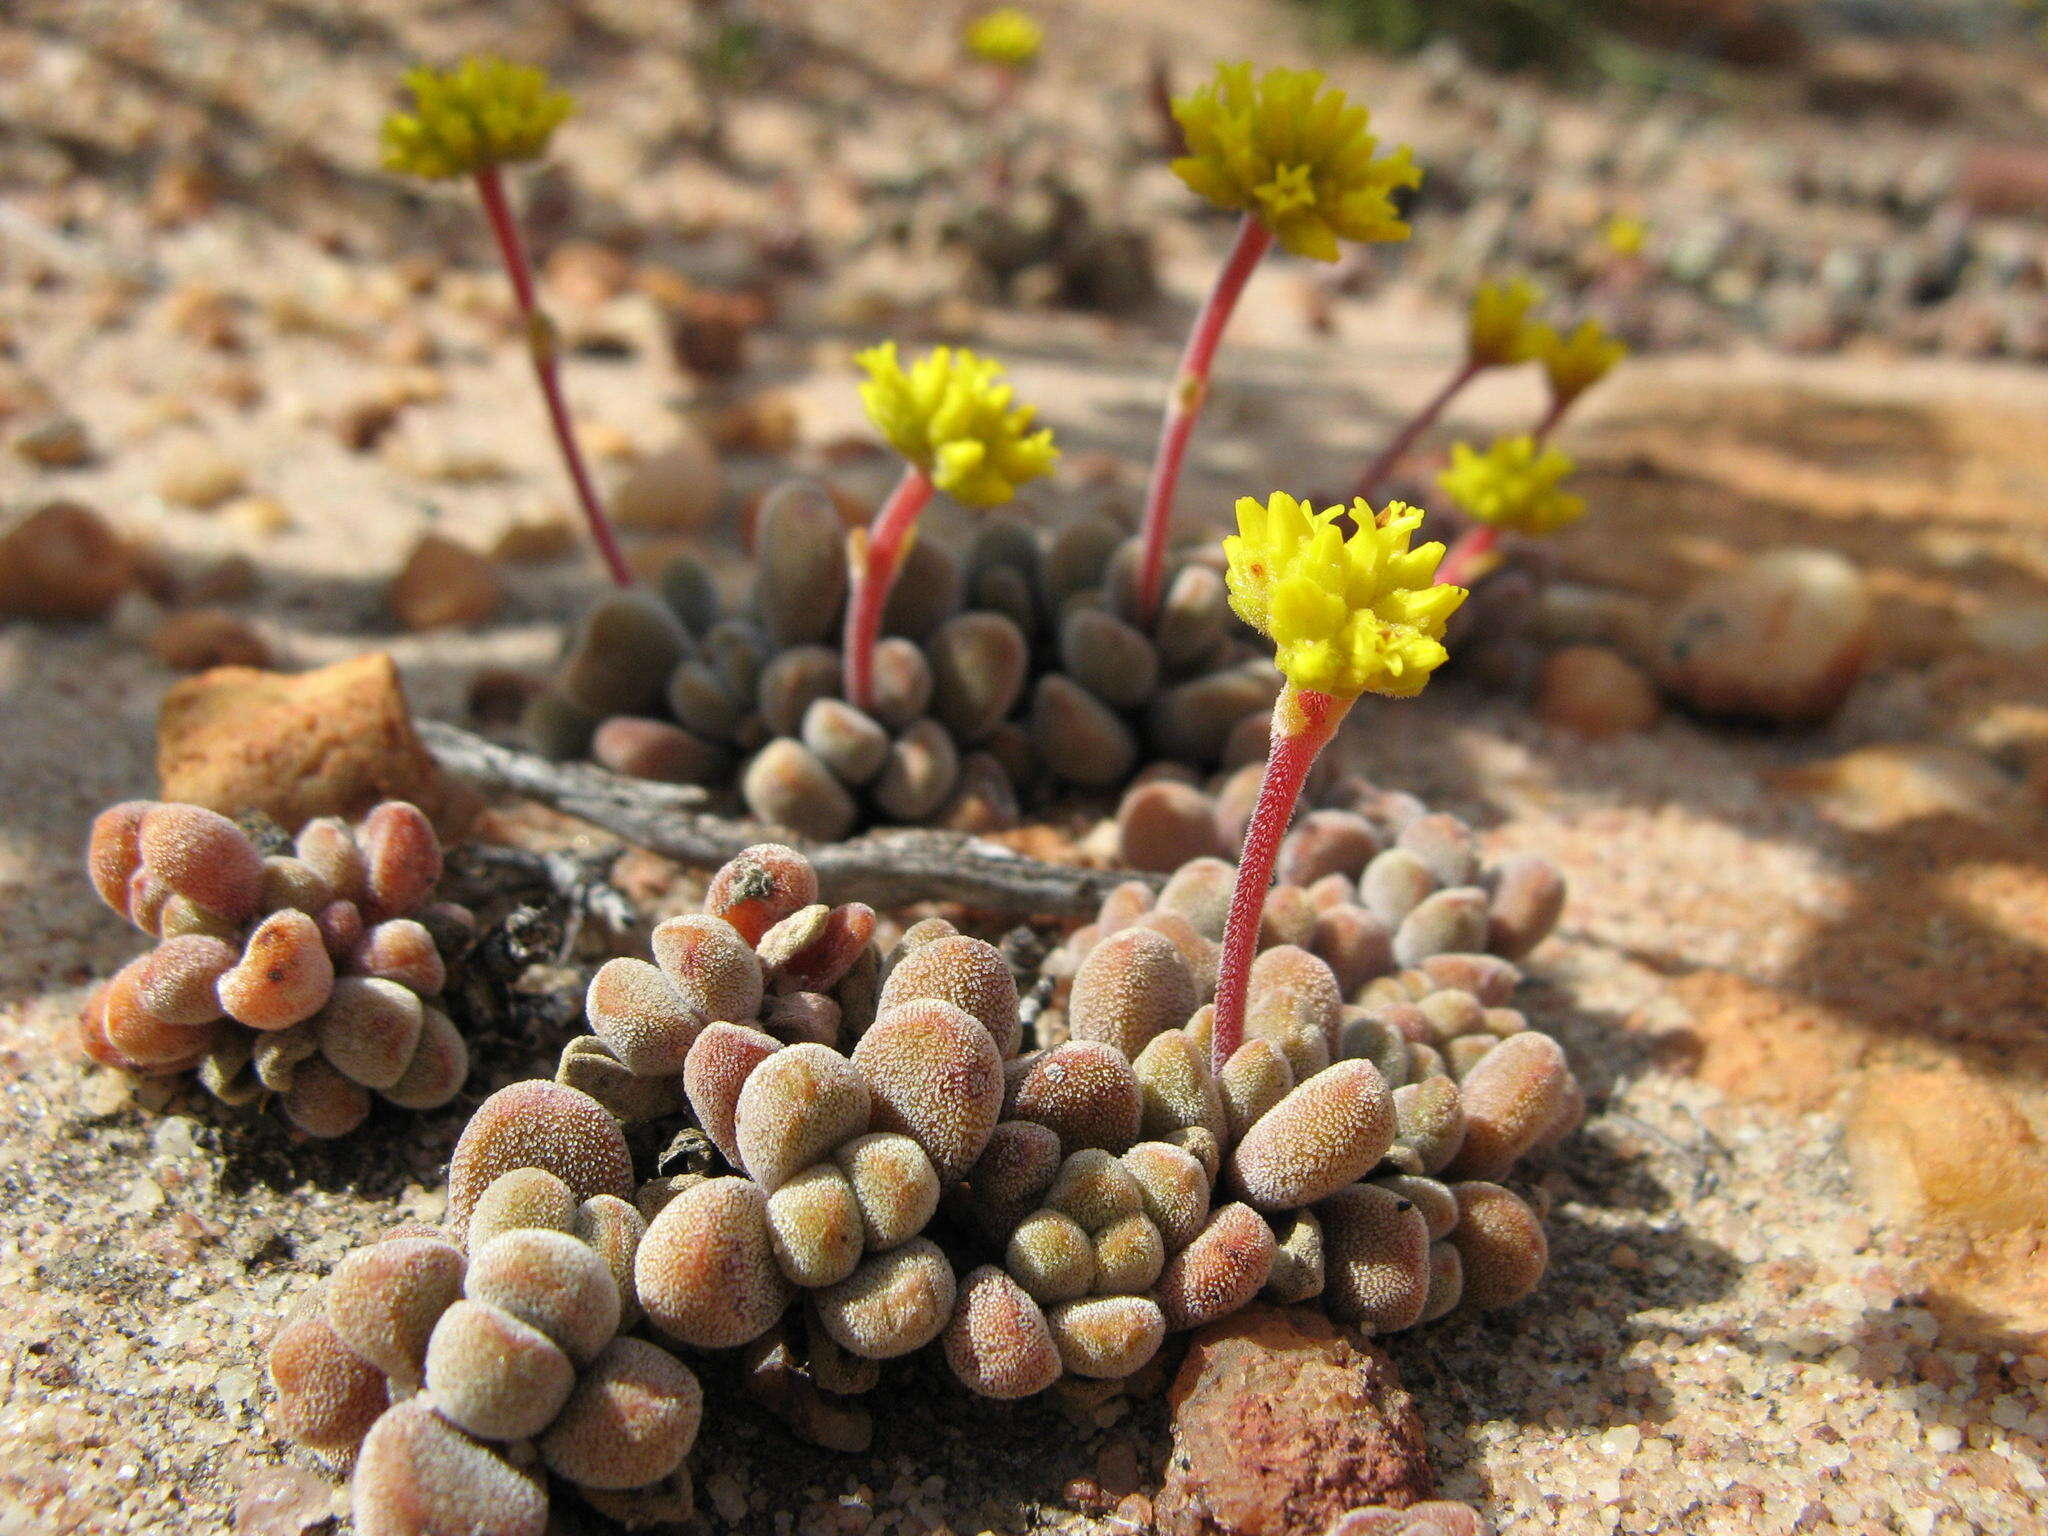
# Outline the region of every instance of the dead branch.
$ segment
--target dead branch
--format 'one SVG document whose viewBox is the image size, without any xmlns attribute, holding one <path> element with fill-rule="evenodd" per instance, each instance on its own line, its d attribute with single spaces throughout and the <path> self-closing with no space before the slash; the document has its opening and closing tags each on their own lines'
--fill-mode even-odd
<svg viewBox="0 0 2048 1536">
<path fill-rule="evenodd" d="M 623 777 L 586 763 L 563 764 L 501 746 L 444 723 L 420 721 L 420 735 L 444 768 L 482 792 L 523 796 L 606 829 L 639 846 L 692 865 L 714 868 L 750 844 L 772 838 L 798 847 L 813 861 L 826 899 L 862 901 L 883 910 L 936 899 L 999 912 L 1066 917 L 1091 917 L 1108 891 L 1131 878 L 1158 884 L 1157 877 L 1052 864 L 1024 856 L 996 843 L 963 834 L 919 829 L 879 830 L 836 844 L 811 844 L 782 829 L 711 814 L 705 790 Z"/>
</svg>

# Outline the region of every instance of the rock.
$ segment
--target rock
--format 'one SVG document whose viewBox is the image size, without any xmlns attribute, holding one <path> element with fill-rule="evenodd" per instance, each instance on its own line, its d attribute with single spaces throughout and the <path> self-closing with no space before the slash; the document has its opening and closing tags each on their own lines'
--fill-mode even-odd
<svg viewBox="0 0 2048 1536">
<path fill-rule="evenodd" d="M 204 438 L 189 437 L 179 439 L 167 453 L 159 472 L 158 492 L 166 501 L 198 510 L 211 510 L 240 493 L 246 486 L 246 474 L 242 464 Z"/>
<path fill-rule="evenodd" d="M 1681 602 L 1669 619 L 1659 647 L 1657 669 L 1661 686 L 1686 705 L 1710 716 L 1763 719 L 1788 724 L 1817 722 L 1833 714 L 1860 676 L 1874 644 L 1874 607 L 1862 577 L 1848 561 L 1828 551 L 1794 549 L 1771 552 L 1701 582 Z"/>
<path fill-rule="evenodd" d="M 60 415 L 45 419 L 30 426 L 14 439 L 13 447 L 16 454 L 30 464 L 47 469 L 78 467 L 90 461 L 94 455 L 91 442 L 83 423 L 73 416 Z"/>
<path fill-rule="evenodd" d="M 542 278 L 548 290 L 570 308 L 596 308 L 625 292 L 632 278 L 632 264 L 624 255 L 607 246 L 588 240 L 567 240 L 548 256 Z"/>
<path fill-rule="evenodd" d="M 103 616 L 132 584 L 137 573 L 134 552 L 98 514 L 76 502 L 50 502 L 0 534 L 0 615 L 44 619 L 89 619 Z"/>
<path fill-rule="evenodd" d="M 614 519 L 625 528 L 694 532 L 708 524 L 717 510 L 724 488 L 724 473 L 708 440 L 693 428 L 685 430 L 669 447 L 647 458 L 629 472 L 614 491 L 609 508 Z"/>
<path fill-rule="evenodd" d="M 393 614 L 407 631 L 417 632 L 448 627 L 470 627 L 486 621 L 496 610 L 503 596 L 499 579 L 489 560 L 469 547 L 435 532 L 422 535 L 389 588 L 388 599 Z"/>
<path fill-rule="evenodd" d="M 750 295 L 694 288 L 670 318 L 670 342 L 678 364 L 687 372 L 704 378 L 725 379 L 745 369 L 748 339 L 751 330 L 763 317 L 762 301 Z"/>
<path fill-rule="evenodd" d="M 1881 1209 L 1893 1216 L 1986 1230 L 2040 1230 L 2048 1220 L 2048 1155 L 2013 1096 L 1993 1081 L 1952 1066 L 1926 1069 L 1883 1069 L 1864 1078 L 1848 1115 L 1846 1145 L 1852 1166 Z"/>
<path fill-rule="evenodd" d="M 507 564 L 536 564 L 552 562 L 565 558 L 575 549 L 578 541 L 578 528 L 568 517 L 559 511 L 544 511 L 516 518 L 503 528 L 492 543 L 489 556 L 495 562 Z"/>
<path fill-rule="evenodd" d="M 460 827 L 470 813 L 471 796 L 448 782 L 415 731 L 392 658 L 377 652 L 309 673 L 289 675 L 237 666 L 217 668 L 172 686 L 164 699 L 158 725 L 157 767 L 163 799 L 194 803 L 231 815 L 253 809 L 263 811 L 291 831 L 318 815 L 358 816 L 380 800 L 399 798 L 419 806 L 446 834 Z"/>
<path fill-rule="evenodd" d="M 1652 682 L 1642 671 L 1616 651 L 1597 645 L 1568 645 L 1548 655 L 1542 667 L 1535 708 L 1540 719 L 1592 738 L 1642 731 L 1655 722 L 1661 707 Z"/>
<path fill-rule="evenodd" d="M 299 1536 L 331 1522 L 341 1501 L 334 1484 L 304 1467 L 283 1466 L 252 1466 L 236 1502 L 234 1536 Z"/>
<path fill-rule="evenodd" d="M 395 427 L 407 402 L 386 392 L 360 398 L 344 406 L 335 419 L 335 432 L 343 446 L 352 452 L 361 453 L 369 451 Z"/>
<path fill-rule="evenodd" d="M 254 539 L 267 539 L 291 527 L 293 519 L 289 509 L 275 497 L 259 494 L 237 497 L 223 508 L 220 515 L 228 525 Z"/>
<path fill-rule="evenodd" d="M 765 455 L 787 455 L 795 449 L 801 439 L 801 415 L 796 401 L 789 394 L 771 389 L 731 403 L 713 412 L 706 425 L 714 445 L 722 450 Z"/>
<path fill-rule="evenodd" d="M 151 652 L 161 664 L 180 672 L 196 672 L 219 666 L 265 667 L 271 663 L 270 647 L 246 621 L 219 608 L 192 608 L 171 614 L 156 628 L 149 641 Z"/>
<path fill-rule="evenodd" d="M 1435 1492 L 1421 1421 L 1389 1358 L 1378 1348 L 1311 1311 L 1254 1306 L 1198 1331 L 1171 1390 L 1174 1442 L 1167 1478 L 1154 1506 L 1160 1536 L 1320 1536 L 1337 1517 L 1357 1507 L 1422 1500 Z"/>
</svg>

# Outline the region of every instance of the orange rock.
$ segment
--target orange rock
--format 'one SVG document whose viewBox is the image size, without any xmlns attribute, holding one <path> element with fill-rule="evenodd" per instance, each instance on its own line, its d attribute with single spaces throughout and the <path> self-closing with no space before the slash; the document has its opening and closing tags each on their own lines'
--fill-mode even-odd
<svg viewBox="0 0 2048 1536">
<path fill-rule="evenodd" d="M 1986 1332 L 2006 1340 L 2017 1334 L 2048 1336 L 2048 1152 L 2013 1096 L 2000 1084 L 1951 1064 L 1929 1069 L 1890 1069 L 1870 1074 L 1855 1096 L 1846 1128 L 1846 1150 L 1860 1182 L 1880 1210 L 1923 1227 L 1915 1247 L 1928 1264 L 1930 1304 L 1945 1323 L 1965 1337 Z"/>
<path fill-rule="evenodd" d="M 157 765 L 163 799 L 196 803 L 229 815 L 258 808 L 292 831 L 318 815 L 358 816 L 380 800 L 405 799 L 422 808 L 447 836 L 457 831 L 473 813 L 473 797 L 448 781 L 415 732 L 392 658 L 378 652 L 306 674 L 288 675 L 237 666 L 216 668 L 170 688 L 159 717 Z"/>
<path fill-rule="evenodd" d="M 202 607 L 171 614 L 157 628 L 150 638 L 150 650 L 163 665 L 182 672 L 195 672 L 218 666 L 268 666 L 272 654 L 266 642 L 242 619 L 219 608 Z"/>
<path fill-rule="evenodd" d="M 498 576 L 488 560 L 476 551 L 440 534 L 428 533 L 419 540 L 388 591 L 391 610 L 405 629 L 416 632 L 447 627 L 469 627 L 485 621 L 495 612 L 503 595 Z"/>
<path fill-rule="evenodd" d="M 617 251 L 593 241 L 567 241 L 552 252 L 544 268 L 544 281 L 552 294 L 571 308 L 593 308 L 615 298 L 626 289 L 633 276 L 631 263 Z"/>
<path fill-rule="evenodd" d="M 1836 553 L 1817 549 L 1784 549 L 1765 554 L 1703 581 L 1680 602 L 1668 621 L 1657 659 L 1660 681 L 1671 694 L 1704 714 L 1802 724 L 1824 720 L 1835 712 L 1862 673 L 1875 642 L 1875 610 L 1867 584 L 1853 565 Z"/>
<path fill-rule="evenodd" d="M 158 493 L 168 502 L 201 511 L 211 510 L 244 491 L 248 479 L 243 464 L 205 438 L 186 436 L 175 440 L 165 453 L 158 479 Z"/>
<path fill-rule="evenodd" d="M 491 548 L 490 557 L 499 563 L 520 564 L 552 562 L 566 557 L 576 549 L 579 535 L 576 525 L 558 511 L 549 511 L 515 519 L 500 532 Z"/>
<path fill-rule="evenodd" d="M 621 481 L 611 500 L 611 514 L 620 525 L 627 528 L 687 532 L 703 528 L 717 511 L 724 489 L 724 474 L 709 440 L 693 429 L 686 429 L 670 446 L 638 463 Z"/>
<path fill-rule="evenodd" d="M 722 450 L 771 455 L 787 454 L 795 449 L 800 437 L 800 418 L 796 402 L 786 393 L 770 390 L 742 399 L 716 412 L 708 421 L 708 432 L 715 446 Z"/>
<path fill-rule="evenodd" d="M 741 371 L 746 365 L 748 334 L 764 317 L 764 307 L 756 296 L 699 289 L 670 317 L 671 344 L 679 364 L 690 374 L 707 378 L 727 378 Z"/>
<path fill-rule="evenodd" d="M 75 502 L 50 502 L 0 534 L 0 615 L 47 619 L 91 619 L 105 614 L 136 577 L 134 551 L 98 514 Z"/>
<path fill-rule="evenodd" d="M 1154 1505 L 1160 1536 L 1320 1536 L 1340 1514 L 1363 1505 L 1412 1503 L 1435 1492 L 1420 1419 L 1389 1358 L 1379 1348 L 1311 1311 L 1254 1306 L 1198 1331 L 1171 1390 L 1174 1442 L 1167 1479 Z"/>
<path fill-rule="evenodd" d="M 1894 1069 L 1872 1074 L 1859 1089 L 1847 1121 L 1847 1150 L 1865 1187 L 1888 1213 L 1984 1231 L 2048 1229 L 2048 1153 L 2009 1094 L 1995 1083 L 1952 1067 L 1926 1070 Z"/>
<path fill-rule="evenodd" d="M 1569 645 L 1552 652 L 1545 661 L 1538 687 L 1535 711 L 1546 723 L 1566 728 L 1591 738 L 1642 731 L 1654 723 L 1661 709 L 1651 680 L 1616 651 L 1601 646 Z"/>
</svg>

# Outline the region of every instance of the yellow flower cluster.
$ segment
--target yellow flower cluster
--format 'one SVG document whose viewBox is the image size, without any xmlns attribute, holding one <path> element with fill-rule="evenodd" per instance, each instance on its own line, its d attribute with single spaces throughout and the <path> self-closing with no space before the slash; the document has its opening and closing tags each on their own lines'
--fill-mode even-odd
<svg viewBox="0 0 2048 1536">
<path fill-rule="evenodd" d="M 1555 401 L 1561 404 L 1573 400 L 1603 378 L 1628 355 L 1628 346 L 1608 334 L 1596 320 L 1588 319 L 1567 334 L 1547 325 L 1538 328 L 1533 355 L 1542 362 Z"/>
<path fill-rule="evenodd" d="M 1646 245 L 1648 230 L 1647 226 L 1641 219 L 1625 214 L 1616 214 L 1607 221 L 1602 233 L 1602 240 L 1608 251 L 1617 257 L 1632 258 L 1641 255 Z"/>
<path fill-rule="evenodd" d="M 1190 153 L 1174 161 L 1171 168 L 1192 190 L 1218 206 L 1253 214 L 1292 253 L 1328 261 L 1337 260 L 1340 240 L 1379 242 L 1406 240 L 1410 232 L 1391 199 L 1397 189 L 1418 187 L 1422 176 L 1406 146 L 1378 158 L 1366 106 L 1352 104 L 1339 89 L 1324 90 L 1320 72 L 1275 68 L 1255 77 L 1250 64 L 1220 65 L 1215 81 L 1172 103 L 1174 116 L 1183 129 Z"/>
<path fill-rule="evenodd" d="M 1336 522 L 1346 509 L 1334 506 L 1320 512 L 1284 493 L 1275 493 L 1264 503 L 1247 496 L 1236 503 L 1239 533 L 1225 540 L 1230 603 L 1236 614 L 1275 642 L 1280 670 L 1293 686 L 1349 700 L 1366 691 L 1404 697 L 1420 693 L 1432 672 L 1448 658 L 1441 640 L 1446 620 L 1467 595 L 1465 589 L 1432 581 L 1445 547 L 1433 542 L 1411 550 L 1410 540 L 1424 517 L 1420 510 L 1396 501 L 1377 515 L 1360 499 L 1349 510 L 1357 528 L 1347 539 Z"/>
<path fill-rule="evenodd" d="M 1584 499 L 1561 490 L 1561 483 L 1574 469 L 1573 459 L 1558 449 L 1541 447 L 1531 435 L 1498 439 L 1482 454 L 1463 443 L 1453 445 L 1451 465 L 1439 477 L 1439 485 L 1467 513 L 1484 524 L 1526 534 L 1546 534 L 1577 520 L 1586 510 Z"/>
<path fill-rule="evenodd" d="M 1030 431 L 1035 410 L 1027 405 L 1013 406 L 1014 387 L 1002 381 L 1002 367 L 967 350 L 939 347 L 904 370 L 894 343 L 889 342 L 861 354 L 857 360 L 870 376 L 859 392 L 869 417 L 898 452 L 928 474 L 939 489 L 966 505 L 989 506 L 1009 501 L 1021 484 L 1046 473 L 1059 455 L 1049 428 Z"/>
<path fill-rule="evenodd" d="M 551 88 L 543 70 L 488 56 L 470 58 L 451 71 L 421 68 L 408 71 L 405 78 L 417 104 L 413 113 L 394 113 L 382 124 L 382 164 L 391 171 L 431 178 L 449 178 L 472 174 L 491 165 L 534 159 L 544 152 L 553 132 L 575 109 L 569 93 Z"/>
<path fill-rule="evenodd" d="M 1475 291 L 1468 313 L 1468 352 L 1472 362 L 1483 367 L 1505 367 L 1523 363 L 1536 356 L 1541 332 L 1546 328 L 1530 319 L 1530 312 L 1542 299 L 1541 289 L 1524 277 L 1508 281 L 1482 284 Z"/>
<path fill-rule="evenodd" d="M 1037 21 L 1023 11 L 1009 7 L 1001 7 L 982 14 L 969 23 L 964 34 L 965 46 L 970 54 L 985 62 L 1012 69 L 1021 69 L 1035 61 L 1043 45 L 1043 30 Z"/>
</svg>

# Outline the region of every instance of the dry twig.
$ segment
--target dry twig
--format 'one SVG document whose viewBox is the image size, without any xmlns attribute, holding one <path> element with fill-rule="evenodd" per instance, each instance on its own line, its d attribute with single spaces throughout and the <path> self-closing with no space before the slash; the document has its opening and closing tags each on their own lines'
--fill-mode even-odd
<svg viewBox="0 0 2048 1536">
<path fill-rule="evenodd" d="M 991 911 L 1065 917 L 1090 917 L 1110 889 L 1128 879 L 1157 880 L 1123 871 L 1090 870 L 1036 860 L 984 839 L 956 833 L 916 829 L 878 831 L 835 844 L 810 844 L 781 829 L 710 814 L 704 790 L 627 778 L 587 764 L 562 764 L 503 747 L 446 724 L 422 720 L 419 733 L 444 768 L 483 792 L 522 795 L 594 824 L 652 851 L 696 866 L 717 866 L 748 845 L 771 837 L 797 846 L 812 860 L 827 900 L 859 900 L 884 910 L 920 901 L 945 900 Z"/>
</svg>

